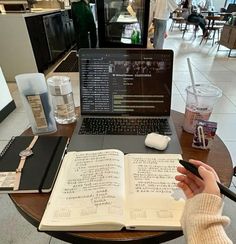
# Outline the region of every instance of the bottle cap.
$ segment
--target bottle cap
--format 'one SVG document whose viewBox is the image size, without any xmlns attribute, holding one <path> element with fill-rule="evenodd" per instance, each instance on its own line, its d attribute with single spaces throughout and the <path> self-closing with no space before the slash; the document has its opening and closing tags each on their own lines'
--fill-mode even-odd
<svg viewBox="0 0 236 244">
<path fill-rule="evenodd" d="M 66 95 L 72 92 L 72 87 L 71 85 L 70 78 L 66 76 L 53 76 L 47 79 L 48 86 L 51 94 L 51 95 L 58 96 L 62 95 Z"/>
</svg>

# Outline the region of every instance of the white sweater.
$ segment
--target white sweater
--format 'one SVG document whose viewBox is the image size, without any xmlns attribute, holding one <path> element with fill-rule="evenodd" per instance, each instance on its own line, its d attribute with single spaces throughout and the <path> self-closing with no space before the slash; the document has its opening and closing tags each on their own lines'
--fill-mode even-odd
<svg viewBox="0 0 236 244">
<path fill-rule="evenodd" d="M 178 8 L 178 5 L 177 5 L 175 0 L 156 0 L 156 3 L 154 11 L 154 18 L 160 20 L 168 20 L 169 16 L 170 16 L 170 12 L 172 12 Z"/>
<path fill-rule="evenodd" d="M 222 216 L 223 202 L 221 198 L 215 195 L 211 194 L 202 193 L 195 196 L 187 200 L 181 222 L 186 241 L 189 244 L 232 244 L 232 242 L 227 236 L 225 232 L 224 227 L 230 223 L 230 219 L 226 216 Z"/>
</svg>

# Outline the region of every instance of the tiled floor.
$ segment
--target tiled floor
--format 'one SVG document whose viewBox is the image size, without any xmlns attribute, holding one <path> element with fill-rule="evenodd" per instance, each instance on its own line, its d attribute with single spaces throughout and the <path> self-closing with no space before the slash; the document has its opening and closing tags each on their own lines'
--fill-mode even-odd
<svg viewBox="0 0 236 244">
<path fill-rule="evenodd" d="M 221 88 L 223 92 L 223 96 L 218 101 L 211 116 L 211 120 L 218 122 L 218 126 L 217 133 L 227 146 L 231 154 L 233 162 L 236 164 L 236 132 L 235 128 L 236 120 L 236 59 L 227 57 L 227 51 L 223 51 L 217 52 L 217 44 L 212 47 L 210 41 L 199 46 L 200 38 L 193 40 L 191 32 L 187 32 L 183 41 L 182 34 L 178 29 L 174 29 L 169 35 L 165 42 L 165 48 L 173 49 L 175 53 L 173 85 L 172 102 L 172 109 L 183 112 L 185 107 L 185 90 L 186 86 L 191 84 L 186 58 L 188 57 L 191 59 L 194 75 L 196 82 L 207 83 L 212 83 Z M 38 233 L 35 227 L 28 223 L 18 212 L 15 208 L 7 195 L 0 195 L 0 243 L 6 244 L 10 243 L 17 244 L 45 243 L 57 244 L 62 242 L 47 235 L 42 233 Z M 13 135 L 20 135 L 29 125 L 15 84 L 11 83 L 9 86 L 13 97 L 18 108 L 8 116 L 0 125 L 0 151 Z M 236 243 L 236 218 L 235 211 L 236 203 L 233 203 L 231 200 L 225 199 L 224 213 L 232 218 L 232 224 L 226 230 L 231 239 Z M 73 90 L 77 107 L 79 104 L 78 73 L 69 74 L 64 72 L 63 75 L 70 75 L 73 83 Z M 185 243 L 182 237 L 167 243 Z M 234 180 L 231 187 L 235 191 L 236 180 Z M 236 52 L 231 53 L 236 56 Z"/>
</svg>

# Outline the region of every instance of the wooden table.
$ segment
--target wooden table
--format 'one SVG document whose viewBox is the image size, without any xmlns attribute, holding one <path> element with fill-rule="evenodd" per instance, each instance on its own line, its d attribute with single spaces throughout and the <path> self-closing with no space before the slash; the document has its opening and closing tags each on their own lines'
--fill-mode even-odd
<svg viewBox="0 0 236 244">
<path fill-rule="evenodd" d="M 212 166 L 217 172 L 222 183 L 229 187 L 231 182 L 233 173 L 233 167 L 230 155 L 225 145 L 217 135 L 215 139 L 213 146 L 209 151 L 197 149 L 191 147 L 193 135 L 185 132 L 182 129 L 184 115 L 176 111 L 172 111 L 172 116 L 177 132 L 183 152 L 183 159 L 187 160 L 191 158 L 201 160 Z M 110 243 L 115 243 L 128 241 L 130 243 L 156 243 L 170 240 L 182 235 L 182 231 L 129 231 L 123 230 L 125 231 L 113 232 L 46 232 L 50 235 L 65 241 L 76 243 L 103 243 L 107 241 Z M 32 224 L 37 228 L 41 219 L 49 197 L 49 194 L 45 193 L 43 194 L 11 194 L 9 195 L 19 212 Z M 71 136 L 75 126 L 75 123 L 68 125 L 58 125 L 58 131 L 51 136 L 56 135 Z M 22 134 L 25 135 L 32 135 L 31 129 L 29 129 Z"/>
<path fill-rule="evenodd" d="M 218 11 L 210 10 L 205 10 L 201 11 L 201 14 L 207 14 L 207 16 L 215 16 L 213 15 L 220 13 Z"/>
</svg>

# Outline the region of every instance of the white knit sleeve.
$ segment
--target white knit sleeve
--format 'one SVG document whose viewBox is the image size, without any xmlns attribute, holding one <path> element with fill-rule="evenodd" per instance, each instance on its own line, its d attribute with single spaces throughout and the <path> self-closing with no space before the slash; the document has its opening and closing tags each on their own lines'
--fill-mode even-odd
<svg viewBox="0 0 236 244">
<path fill-rule="evenodd" d="M 221 198 L 215 195 L 203 193 L 197 195 L 190 199 L 186 200 L 184 211 L 182 216 L 181 223 L 186 240 L 188 244 L 197 244 L 201 243 L 208 244 L 232 244 L 232 242 L 227 236 L 225 232 L 224 227 L 230 223 L 230 219 L 226 216 L 222 216 L 223 202 Z"/>
</svg>

